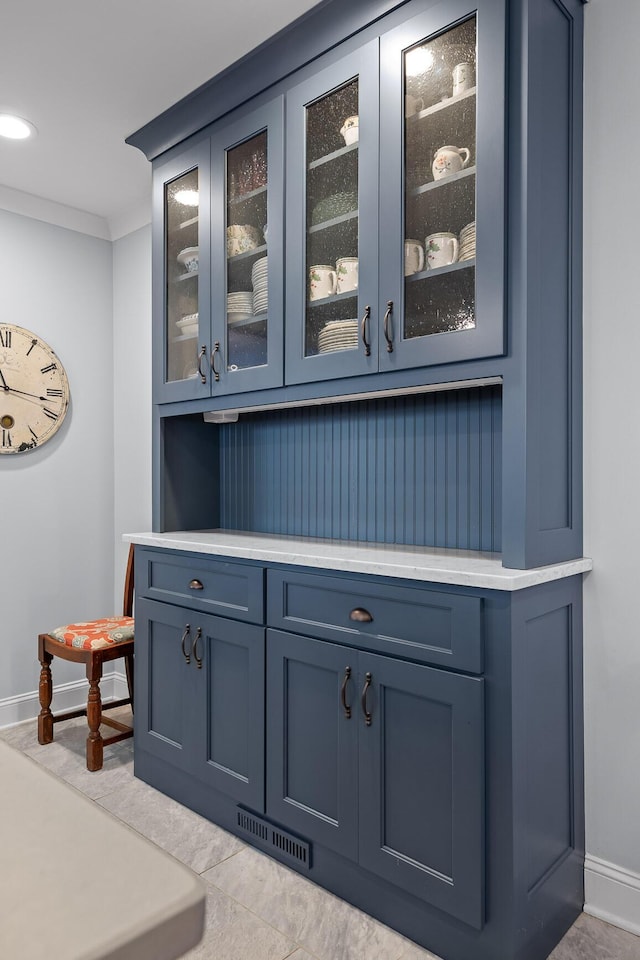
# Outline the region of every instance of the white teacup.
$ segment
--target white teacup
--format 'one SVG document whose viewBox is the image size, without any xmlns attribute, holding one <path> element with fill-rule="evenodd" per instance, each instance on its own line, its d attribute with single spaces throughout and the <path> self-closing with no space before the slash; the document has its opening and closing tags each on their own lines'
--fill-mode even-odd
<svg viewBox="0 0 640 960">
<path fill-rule="evenodd" d="M 358 289 L 358 258 L 348 257 L 344 257 L 337 260 L 336 265 L 336 272 L 337 276 L 336 293 L 342 293 Z"/>
<path fill-rule="evenodd" d="M 359 140 L 359 119 L 358 115 L 354 115 L 345 119 L 343 126 L 340 130 L 340 133 L 343 137 L 347 146 Z"/>
<path fill-rule="evenodd" d="M 336 293 L 337 277 L 335 269 L 329 265 L 316 264 L 310 267 L 309 274 L 309 299 L 313 301 L 331 296 Z"/>
<path fill-rule="evenodd" d="M 425 108 L 424 101 L 422 98 L 413 96 L 408 93 L 405 97 L 405 117 L 409 117 L 422 110 Z"/>
<path fill-rule="evenodd" d="M 455 66 L 452 72 L 453 84 L 453 96 L 457 96 L 473 88 L 475 84 L 475 75 L 474 64 L 467 62 L 461 62 Z"/>
<path fill-rule="evenodd" d="M 406 239 L 404 243 L 404 275 L 408 276 L 423 270 L 425 261 L 424 254 L 424 250 L 422 245 L 418 240 Z"/>
<path fill-rule="evenodd" d="M 437 149 L 432 166 L 432 172 L 435 181 L 460 171 L 468 165 L 470 158 L 470 151 L 465 147 L 459 147 L 452 145 L 447 145 Z"/>
<path fill-rule="evenodd" d="M 433 269 L 449 265 L 457 262 L 459 253 L 459 241 L 455 234 L 448 232 L 440 232 L 427 236 L 425 242 L 425 247 L 426 261 L 428 268 Z"/>
</svg>

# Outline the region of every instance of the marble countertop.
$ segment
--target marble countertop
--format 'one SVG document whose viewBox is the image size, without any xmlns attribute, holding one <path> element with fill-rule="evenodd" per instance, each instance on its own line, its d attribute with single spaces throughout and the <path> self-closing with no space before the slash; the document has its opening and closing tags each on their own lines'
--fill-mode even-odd
<svg viewBox="0 0 640 960">
<path fill-rule="evenodd" d="M 126 534 L 123 540 L 146 546 L 263 562 L 287 564 L 323 569 L 500 590 L 512 591 L 584 573 L 592 569 L 592 560 L 583 558 L 527 570 L 510 569 L 503 566 L 500 554 L 388 544 L 376 544 L 315 538 L 291 537 L 229 530 L 204 530 L 161 533 L 149 532 Z"/>
</svg>

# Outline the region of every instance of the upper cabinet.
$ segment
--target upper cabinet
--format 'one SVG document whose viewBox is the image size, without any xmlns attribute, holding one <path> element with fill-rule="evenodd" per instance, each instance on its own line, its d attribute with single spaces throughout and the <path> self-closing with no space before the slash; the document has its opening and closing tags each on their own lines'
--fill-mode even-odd
<svg viewBox="0 0 640 960">
<path fill-rule="evenodd" d="M 163 317 L 162 354 L 156 356 L 156 399 L 160 402 L 219 396 L 501 355 L 504 349 L 504 57 L 503 0 L 456 1 L 438 4 L 386 30 L 369 31 L 340 58 L 334 50 L 288 80 L 282 94 L 250 111 L 242 107 L 211 126 L 200 143 L 156 168 L 156 219 L 163 227 L 156 235 L 156 314 Z"/>
<path fill-rule="evenodd" d="M 389 31 L 295 87 L 287 96 L 287 238 L 286 383 L 297 383 L 500 355 L 504 349 L 504 33 L 500 2 L 486 0 L 476 6 L 465 3 L 441 4 Z"/>
</svg>

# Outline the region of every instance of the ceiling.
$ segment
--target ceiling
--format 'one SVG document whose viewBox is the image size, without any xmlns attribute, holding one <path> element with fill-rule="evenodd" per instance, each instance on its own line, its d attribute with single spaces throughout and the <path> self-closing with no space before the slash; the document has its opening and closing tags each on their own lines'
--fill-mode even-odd
<svg viewBox="0 0 640 960">
<path fill-rule="evenodd" d="M 105 221 L 105 236 L 117 237 L 123 223 L 145 222 L 150 208 L 150 164 L 139 150 L 124 143 L 126 137 L 316 4 L 317 0 L 196 0 L 180 3 L 174 0 L 57 0 L 24 0 L 3 4 L 0 37 L 0 112 L 12 112 L 29 120 L 37 127 L 38 137 L 25 141 L 0 140 L 0 197 L 21 197 L 33 209 L 36 197 L 95 215 Z"/>
</svg>

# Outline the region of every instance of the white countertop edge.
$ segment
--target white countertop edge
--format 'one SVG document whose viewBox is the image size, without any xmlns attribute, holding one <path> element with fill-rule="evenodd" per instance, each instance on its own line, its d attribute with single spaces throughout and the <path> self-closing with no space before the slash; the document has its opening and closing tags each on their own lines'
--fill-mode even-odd
<svg viewBox="0 0 640 960">
<path fill-rule="evenodd" d="M 426 549 L 405 549 L 397 545 L 371 544 L 273 536 L 233 531 L 180 531 L 165 533 L 142 532 L 123 535 L 123 540 L 145 546 L 263 562 L 284 564 L 428 582 L 513 591 L 588 572 L 593 566 L 591 558 L 582 558 L 526 570 L 504 568 L 499 555 L 440 549 L 431 553 Z"/>
</svg>

